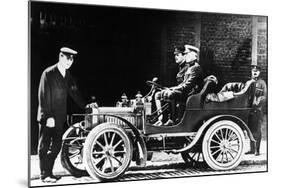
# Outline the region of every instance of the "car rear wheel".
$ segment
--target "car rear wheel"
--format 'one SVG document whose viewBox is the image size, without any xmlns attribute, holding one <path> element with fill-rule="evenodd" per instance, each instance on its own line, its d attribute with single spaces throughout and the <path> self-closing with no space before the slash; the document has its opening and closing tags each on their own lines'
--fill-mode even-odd
<svg viewBox="0 0 281 188">
<path fill-rule="evenodd" d="M 244 152 L 244 148 L 245 140 L 244 135 L 242 130 L 235 122 L 228 120 L 223 120 L 215 123 L 209 128 L 204 136 L 202 146 L 203 155 L 206 162 L 212 169 L 217 170 L 227 170 L 232 169 L 239 165 L 242 159 Z"/>
<path fill-rule="evenodd" d="M 117 178 L 123 174 L 126 170 L 131 162 L 132 154 L 132 145 L 129 138 L 124 130 L 121 126 L 113 124 L 108 123 L 104 123 L 97 126 L 90 132 L 86 139 L 84 147 L 83 163 L 84 163 L 88 172 L 93 178 L 97 178 L 101 180 L 111 180 Z"/>
<path fill-rule="evenodd" d="M 205 167 L 206 165 L 202 151 L 201 142 L 200 144 L 196 144 L 191 150 L 185 151 L 181 153 L 182 158 L 188 166 L 195 167 Z M 186 137 L 186 140 L 188 146 L 192 141 L 193 141 L 194 137 Z"/>
</svg>

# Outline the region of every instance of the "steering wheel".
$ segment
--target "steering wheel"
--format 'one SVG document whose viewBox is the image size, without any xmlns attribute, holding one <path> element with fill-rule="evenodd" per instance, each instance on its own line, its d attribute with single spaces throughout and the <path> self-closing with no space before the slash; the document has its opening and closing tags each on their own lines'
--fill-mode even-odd
<svg viewBox="0 0 281 188">
<path fill-rule="evenodd" d="M 154 81 L 146 81 L 146 84 L 150 86 L 153 86 L 160 89 L 165 89 L 165 87 L 163 87 L 163 86 L 159 84 Z"/>
</svg>

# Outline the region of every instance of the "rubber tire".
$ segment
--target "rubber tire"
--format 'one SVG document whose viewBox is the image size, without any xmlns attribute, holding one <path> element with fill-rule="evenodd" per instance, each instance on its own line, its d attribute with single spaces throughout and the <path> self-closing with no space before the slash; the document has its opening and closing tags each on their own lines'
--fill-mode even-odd
<svg viewBox="0 0 281 188">
<path fill-rule="evenodd" d="M 235 122 L 228 120 L 222 120 L 215 123 L 209 128 L 204 136 L 202 146 L 203 155 L 205 160 L 209 167 L 210 167 L 214 170 L 229 170 L 234 168 L 238 166 L 240 163 L 244 154 L 245 143 L 245 139 L 244 134 L 242 130 Z M 241 145 L 240 144 L 241 149 L 239 150 L 237 155 L 235 158 L 234 162 L 231 164 L 223 166 L 216 164 L 210 156 L 211 155 L 209 152 L 209 142 L 211 135 L 222 127 L 226 128 L 227 127 L 228 127 L 233 130 L 234 130 L 238 137 L 240 137 Z"/>
<path fill-rule="evenodd" d="M 108 123 L 102 123 L 91 130 L 87 137 L 84 145 L 83 158 L 83 164 L 85 164 L 86 169 L 89 174 L 92 178 L 97 178 L 102 181 L 107 181 L 115 179 L 123 175 L 129 166 L 132 159 L 133 150 L 132 148 L 132 144 L 128 136 L 123 128 L 119 125 Z M 105 176 L 99 173 L 95 168 L 93 162 L 92 164 L 91 155 L 91 151 L 92 145 L 96 138 L 108 131 L 108 132 L 115 131 L 116 131 L 122 139 L 126 148 L 126 156 L 127 154 L 125 161 L 120 168 L 122 168 L 117 170 L 120 171 L 113 176 Z"/>
<path fill-rule="evenodd" d="M 73 176 L 76 177 L 87 176 L 89 175 L 86 170 L 82 170 L 75 167 L 71 162 L 69 158 L 68 151 L 68 147 L 70 147 L 66 145 L 64 141 L 62 146 L 61 153 L 61 163 L 64 168 Z M 72 127 L 71 127 L 64 133 L 66 134 L 66 138 L 76 133 L 76 128 Z"/>
</svg>

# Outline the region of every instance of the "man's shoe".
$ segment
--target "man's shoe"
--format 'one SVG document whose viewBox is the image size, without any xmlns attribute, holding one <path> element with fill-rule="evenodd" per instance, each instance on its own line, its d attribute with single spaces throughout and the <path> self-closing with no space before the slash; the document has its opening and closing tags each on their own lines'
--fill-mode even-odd
<svg viewBox="0 0 281 188">
<path fill-rule="evenodd" d="M 61 179 L 61 176 L 59 176 L 51 175 L 50 177 L 54 179 L 59 180 Z"/>
<path fill-rule="evenodd" d="M 43 179 L 42 178 L 42 182 L 47 183 L 55 183 L 58 181 L 56 179 L 49 176 L 47 177 Z"/>
<path fill-rule="evenodd" d="M 260 154 L 257 150 L 255 153 L 255 156 L 259 156 Z"/>
<path fill-rule="evenodd" d="M 173 120 L 169 119 L 168 119 L 166 123 L 164 123 L 164 126 L 170 126 L 174 125 L 174 124 Z"/>
<path fill-rule="evenodd" d="M 159 120 L 152 125 L 156 126 L 162 126 L 163 125 L 162 121 Z"/>
<path fill-rule="evenodd" d="M 251 150 L 249 151 L 248 151 L 244 154 L 246 155 L 250 154 L 254 154 L 255 152 Z"/>
</svg>

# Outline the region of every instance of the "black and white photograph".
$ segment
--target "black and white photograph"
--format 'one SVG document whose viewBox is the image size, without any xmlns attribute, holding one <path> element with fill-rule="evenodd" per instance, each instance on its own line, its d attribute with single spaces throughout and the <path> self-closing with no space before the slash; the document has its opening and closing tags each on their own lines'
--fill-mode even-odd
<svg viewBox="0 0 281 188">
<path fill-rule="evenodd" d="M 268 15 L 243 14 L 181 10 L 87 4 L 38 1 L 28 1 L 28 82 L 29 86 L 28 165 L 28 180 L 31 187 L 111 183 L 154 180 L 240 174 L 241 176 L 251 173 L 264 173 L 268 172 L 268 31 Z"/>
</svg>

